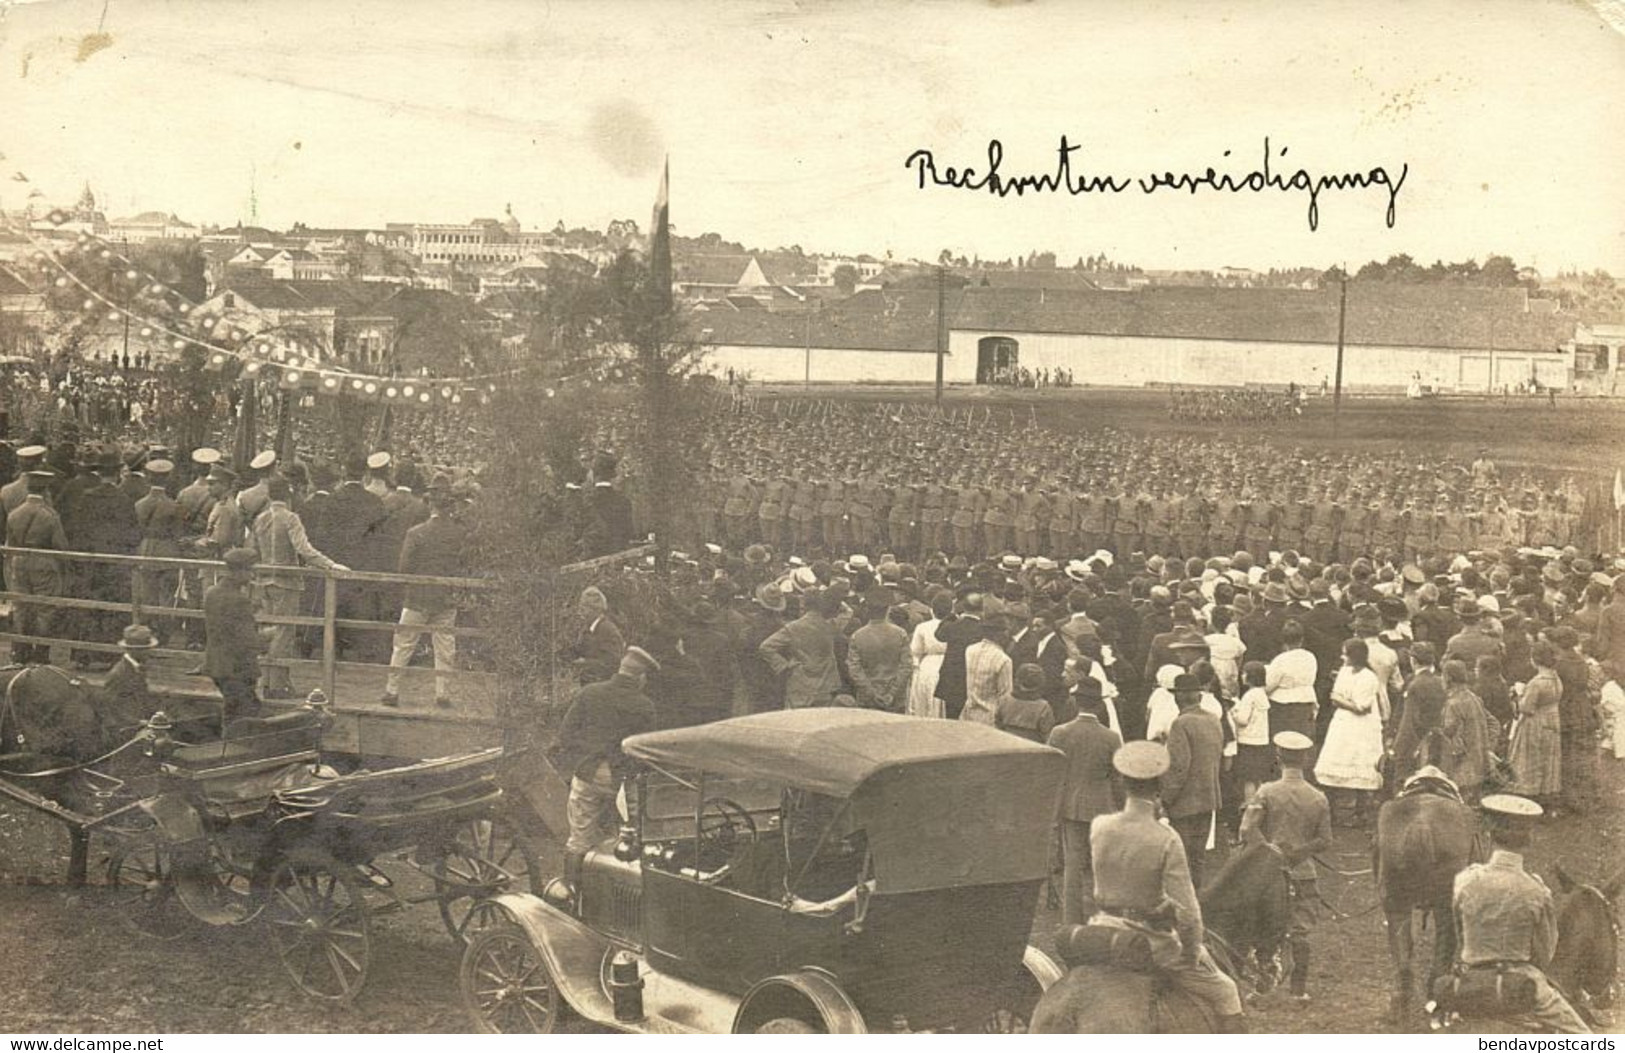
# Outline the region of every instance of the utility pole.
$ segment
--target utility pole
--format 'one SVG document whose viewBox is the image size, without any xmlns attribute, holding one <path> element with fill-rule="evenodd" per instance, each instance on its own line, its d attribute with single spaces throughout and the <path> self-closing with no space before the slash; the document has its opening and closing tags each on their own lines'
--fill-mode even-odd
<svg viewBox="0 0 1625 1053">
<path fill-rule="evenodd" d="M 121 367 L 127 368 L 129 361 L 129 338 L 130 326 L 129 295 L 127 291 L 123 298 L 122 311 L 123 330 Z M 129 254 L 127 237 L 122 239 L 123 257 L 128 260 Z"/>
<path fill-rule="evenodd" d="M 1347 292 L 1348 279 L 1345 267 L 1340 274 L 1340 292 L 1334 390 L 1334 416 L 1333 427 L 1334 437 L 1338 434 L 1340 427 L 1340 415 L 1342 398 Z"/>
<path fill-rule="evenodd" d="M 813 312 L 816 307 L 816 302 L 809 304 L 805 314 L 806 323 L 805 328 L 804 386 L 810 388 L 810 378 L 812 327 Z"/>
<path fill-rule="evenodd" d="M 946 313 L 946 268 L 939 264 L 937 268 L 937 336 L 935 374 L 935 404 L 940 411 L 943 396 L 945 360 L 948 341 L 948 323 Z"/>
</svg>

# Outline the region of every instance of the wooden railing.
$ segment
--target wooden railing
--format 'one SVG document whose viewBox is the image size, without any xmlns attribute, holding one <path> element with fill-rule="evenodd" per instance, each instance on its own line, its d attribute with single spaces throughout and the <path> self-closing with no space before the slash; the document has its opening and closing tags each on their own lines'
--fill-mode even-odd
<svg viewBox="0 0 1625 1053">
<path fill-rule="evenodd" d="M 65 635 L 37 636 L 17 632 L 17 608 L 28 605 L 62 611 L 120 612 L 129 615 L 126 624 L 180 623 L 203 620 L 202 591 L 225 570 L 220 561 L 181 558 L 103 554 L 0 546 L 8 571 L 15 556 L 45 557 L 56 561 L 62 573 L 63 592 L 81 595 L 42 595 L 0 590 L 0 599 L 12 605 L 11 631 L 0 631 L 0 641 L 50 646 L 64 645 L 80 651 L 120 654 L 122 649 L 116 639 L 83 639 Z M 320 614 L 272 615 L 259 611 L 255 620 L 261 624 L 321 629 L 320 659 L 259 657 L 262 667 L 282 666 L 291 668 L 319 662 L 321 684 L 330 699 L 336 699 L 340 667 L 381 670 L 389 668 L 385 663 L 341 661 L 338 654 L 339 630 L 392 634 L 401 627 L 397 621 L 339 617 L 339 585 L 350 582 L 390 589 L 428 585 L 453 590 L 461 601 L 501 588 L 504 584 L 492 578 L 445 577 L 348 570 L 340 571 L 304 566 L 256 566 L 254 580 L 299 578 L 320 588 Z M 188 598 L 195 606 L 142 603 L 142 574 L 194 575 L 197 595 Z M 96 565 L 126 568 L 132 598 L 127 602 L 84 595 L 86 571 Z M 646 545 L 559 568 L 548 577 L 576 574 L 640 558 L 654 549 Z M 450 626 L 414 626 L 413 631 L 448 633 L 460 640 L 490 638 L 494 631 L 486 626 L 461 624 Z M 451 679 L 485 679 L 494 675 L 487 670 L 456 668 L 433 673 Z M 148 653 L 155 656 L 200 659 L 201 651 L 164 645 Z M 398 619 L 400 607 L 395 603 L 393 613 Z"/>
</svg>

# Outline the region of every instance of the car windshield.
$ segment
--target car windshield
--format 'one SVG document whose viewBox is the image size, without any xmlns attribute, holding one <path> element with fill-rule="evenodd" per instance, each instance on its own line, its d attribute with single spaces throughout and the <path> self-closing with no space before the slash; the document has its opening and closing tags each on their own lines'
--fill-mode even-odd
<svg viewBox="0 0 1625 1053">
<path fill-rule="evenodd" d="M 686 773 L 651 772 L 644 780 L 641 825 L 646 860 L 654 865 L 755 898 L 779 902 L 796 900 L 823 901 L 849 891 L 872 869 L 868 840 L 848 799 L 757 781 Z"/>
</svg>

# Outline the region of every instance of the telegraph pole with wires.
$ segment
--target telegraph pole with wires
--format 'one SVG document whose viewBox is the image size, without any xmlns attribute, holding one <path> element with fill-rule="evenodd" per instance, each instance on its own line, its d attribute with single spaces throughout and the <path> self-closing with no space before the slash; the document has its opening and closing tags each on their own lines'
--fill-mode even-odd
<svg viewBox="0 0 1625 1053">
<path fill-rule="evenodd" d="M 1346 267 L 1340 267 L 1340 292 L 1334 385 L 1333 432 L 1335 438 L 1340 430 L 1340 416 L 1342 400 L 1344 354 L 1345 344 L 1347 294 L 1348 280 Z"/>
<path fill-rule="evenodd" d="M 945 360 L 948 340 L 948 322 L 946 312 L 946 268 L 940 264 L 937 268 L 937 330 L 935 376 L 935 403 L 939 411 L 943 400 Z"/>
</svg>

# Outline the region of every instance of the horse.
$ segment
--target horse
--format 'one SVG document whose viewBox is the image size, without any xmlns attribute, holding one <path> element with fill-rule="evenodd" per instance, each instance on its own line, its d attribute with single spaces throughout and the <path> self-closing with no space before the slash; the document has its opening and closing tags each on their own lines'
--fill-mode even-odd
<svg viewBox="0 0 1625 1053">
<path fill-rule="evenodd" d="M 1600 1025 L 1591 1007 L 1606 1008 L 1612 1005 L 1618 965 L 1619 926 L 1617 909 L 1621 890 L 1625 885 L 1625 871 L 1601 887 L 1573 879 L 1560 864 L 1555 870 L 1560 896 L 1557 921 L 1558 942 L 1547 973 L 1569 1001 L 1595 1027 Z"/>
<path fill-rule="evenodd" d="M 111 729 L 83 684 L 50 666 L 29 666 L 0 668 L 0 754 L 54 766 L 81 764 L 105 753 Z"/>
<path fill-rule="evenodd" d="M 1452 905 L 1454 877 L 1472 861 L 1478 851 L 1476 814 L 1458 796 L 1447 779 L 1431 778 L 1424 772 L 1413 778 L 1404 792 L 1384 803 L 1379 811 L 1373 850 L 1373 869 L 1386 922 L 1390 955 L 1396 970 L 1396 988 L 1390 1000 L 1390 1017 L 1397 1019 L 1407 1012 L 1415 995 L 1413 920 L 1418 909 L 1434 924 L 1434 946 L 1429 982 L 1449 969 L 1455 956 L 1457 938 Z"/>
<path fill-rule="evenodd" d="M 1155 974 L 1104 965 L 1076 965 L 1043 994 L 1032 1014 L 1030 1030 L 1035 1033 L 1213 1033 L 1217 1024 L 1199 1004 Z M 1263 962 L 1273 957 L 1285 938 L 1291 917 L 1287 874 L 1283 860 L 1269 845 L 1252 845 L 1232 857 L 1199 895 L 1209 951 L 1217 965 L 1234 979 L 1239 979 L 1249 956 Z"/>
<path fill-rule="evenodd" d="M 79 768 L 100 758 L 116 747 L 118 735 L 108 715 L 85 684 L 50 666 L 28 666 L 0 668 L 0 776 L 69 808 L 87 807 L 93 790 L 75 776 Z"/>
</svg>

